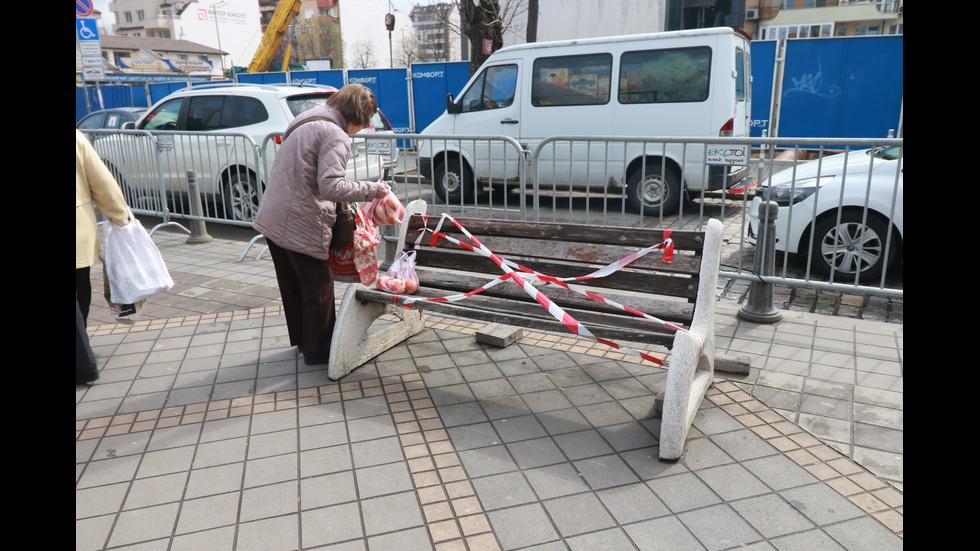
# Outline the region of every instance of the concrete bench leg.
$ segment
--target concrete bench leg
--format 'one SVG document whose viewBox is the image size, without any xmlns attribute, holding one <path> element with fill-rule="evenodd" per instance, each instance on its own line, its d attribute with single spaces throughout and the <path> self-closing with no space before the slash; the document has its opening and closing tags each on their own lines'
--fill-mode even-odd
<svg viewBox="0 0 980 551">
<path fill-rule="evenodd" d="M 676 460 L 682 455 L 686 438 L 702 401 L 713 380 L 709 350 L 702 351 L 700 341 L 687 333 L 678 333 L 673 342 L 670 365 L 668 370 L 664 397 L 660 436 L 659 458 L 666 460 Z"/>
<path fill-rule="evenodd" d="M 376 302 L 358 300 L 355 296 L 358 284 L 350 284 L 346 291 L 338 311 L 328 365 L 328 377 L 333 380 L 338 380 L 366 362 L 423 330 L 424 326 L 418 311 Z M 386 313 L 394 314 L 399 320 L 371 334 L 367 333 L 372 324 Z"/>
<path fill-rule="evenodd" d="M 676 460 L 682 455 L 685 441 L 695 416 L 714 377 L 714 332 L 715 290 L 717 285 L 722 241 L 722 223 L 712 218 L 705 227 L 705 242 L 702 253 L 699 287 L 694 316 L 689 333 L 679 332 L 675 335 L 667 375 L 662 414 L 659 457 L 665 460 Z"/>
</svg>

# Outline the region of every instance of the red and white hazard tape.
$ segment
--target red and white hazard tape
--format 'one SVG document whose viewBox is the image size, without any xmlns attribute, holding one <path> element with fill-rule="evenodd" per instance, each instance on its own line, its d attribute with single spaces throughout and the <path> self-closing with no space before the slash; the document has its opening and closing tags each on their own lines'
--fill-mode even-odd
<svg viewBox="0 0 980 551">
<path fill-rule="evenodd" d="M 553 283 L 580 294 L 677 331 L 688 332 L 684 328 L 659 319 L 567 282 L 605 277 L 623 268 L 634 261 L 655 250 L 663 248 L 663 262 L 668 263 L 672 262 L 674 246 L 670 238 L 671 230 L 664 230 L 664 241 L 631 254 L 592 273 L 582 276 L 560 278 L 543 274 L 497 256 L 448 214 L 443 214 L 435 229 L 428 229 L 428 216 L 423 215 L 424 227 L 419 230 L 415 245 L 419 246 L 426 231 L 432 234 L 429 244 L 434 246 L 439 237 L 491 259 L 505 274 L 472 291 L 443 297 L 415 297 L 396 294 L 394 301 L 396 305 L 412 308 L 416 301 L 455 302 L 477 294 L 507 280 L 512 280 L 572 333 L 595 341 L 661 366 L 665 363 L 653 356 L 596 336 L 531 284 L 531 280 Z M 444 234 L 441 230 L 443 224 L 448 218 L 473 244 L 466 243 Z"/>
</svg>

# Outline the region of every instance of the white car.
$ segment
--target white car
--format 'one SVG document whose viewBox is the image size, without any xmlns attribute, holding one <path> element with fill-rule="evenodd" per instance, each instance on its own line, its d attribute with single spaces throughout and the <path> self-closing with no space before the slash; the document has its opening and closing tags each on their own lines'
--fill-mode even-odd
<svg viewBox="0 0 980 551">
<path fill-rule="evenodd" d="M 253 219 L 259 205 L 259 185 L 271 169 L 281 136 L 290 121 L 300 113 L 323 104 L 337 88 L 320 85 L 276 85 L 215 83 L 194 86 L 177 91 L 156 103 L 138 120 L 125 126 L 128 131 L 103 136 L 96 143 L 96 149 L 119 181 L 130 204 L 136 207 L 149 203 L 157 207 L 160 196 L 171 202 L 188 195 L 188 171 L 193 169 L 198 191 L 206 203 L 218 206 L 226 219 L 249 222 Z M 354 180 L 386 179 L 391 165 L 390 155 L 367 154 L 367 141 L 355 139 L 347 169 L 348 178 Z M 379 113 L 376 117 L 379 126 L 385 122 Z"/>
<path fill-rule="evenodd" d="M 904 233 L 903 210 L 903 154 L 901 146 L 891 146 L 836 154 L 783 170 L 761 184 L 752 203 L 750 213 L 749 241 L 754 244 L 759 233 L 759 206 L 764 201 L 775 201 L 779 206 L 775 227 L 775 250 L 793 254 L 809 254 L 813 268 L 819 273 L 836 281 L 875 284 L 887 267 L 895 265 L 902 255 Z"/>
</svg>

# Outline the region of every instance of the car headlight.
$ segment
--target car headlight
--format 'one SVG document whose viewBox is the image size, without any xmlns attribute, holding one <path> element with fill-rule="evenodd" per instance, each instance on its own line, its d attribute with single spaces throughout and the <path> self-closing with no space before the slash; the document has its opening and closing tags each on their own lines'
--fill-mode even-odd
<svg viewBox="0 0 980 551">
<path fill-rule="evenodd" d="M 793 182 L 773 185 L 763 188 L 762 193 L 763 200 L 776 202 L 780 207 L 786 207 L 801 202 L 813 194 L 819 187 L 832 181 L 836 177 L 830 176 L 803 179 Z"/>
</svg>

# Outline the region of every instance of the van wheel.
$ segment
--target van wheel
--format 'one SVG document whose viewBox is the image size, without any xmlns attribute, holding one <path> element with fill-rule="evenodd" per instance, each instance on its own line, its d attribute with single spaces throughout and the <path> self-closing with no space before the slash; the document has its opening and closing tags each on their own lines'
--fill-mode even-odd
<svg viewBox="0 0 980 551">
<path fill-rule="evenodd" d="M 475 186 L 472 172 L 467 165 L 461 164 L 458 158 L 450 158 L 444 162 L 438 164 L 435 169 L 433 183 L 434 191 L 441 201 L 451 203 L 469 202 L 473 199 Z"/>
<path fill-rule="evenodd" d="M 682 196 L 680 178 L 673 168 L 663 166 L 658 162 L 649 162 L 643 167 L 634 168 L 627 180 L 627 197 L 630 205 L 633 210 L 646 216 L 657 216 L 675 214 L 678 210 Z"/>
<path fill-rule="evenodd" d="M 228 182 L 223 191 L 223 197 L 225 216 L 236 221 L 253 222 L 259 208 L 258 190 L 250 173 L 243 171 L 237 171 L 230 176 Z"/>
</svg>

